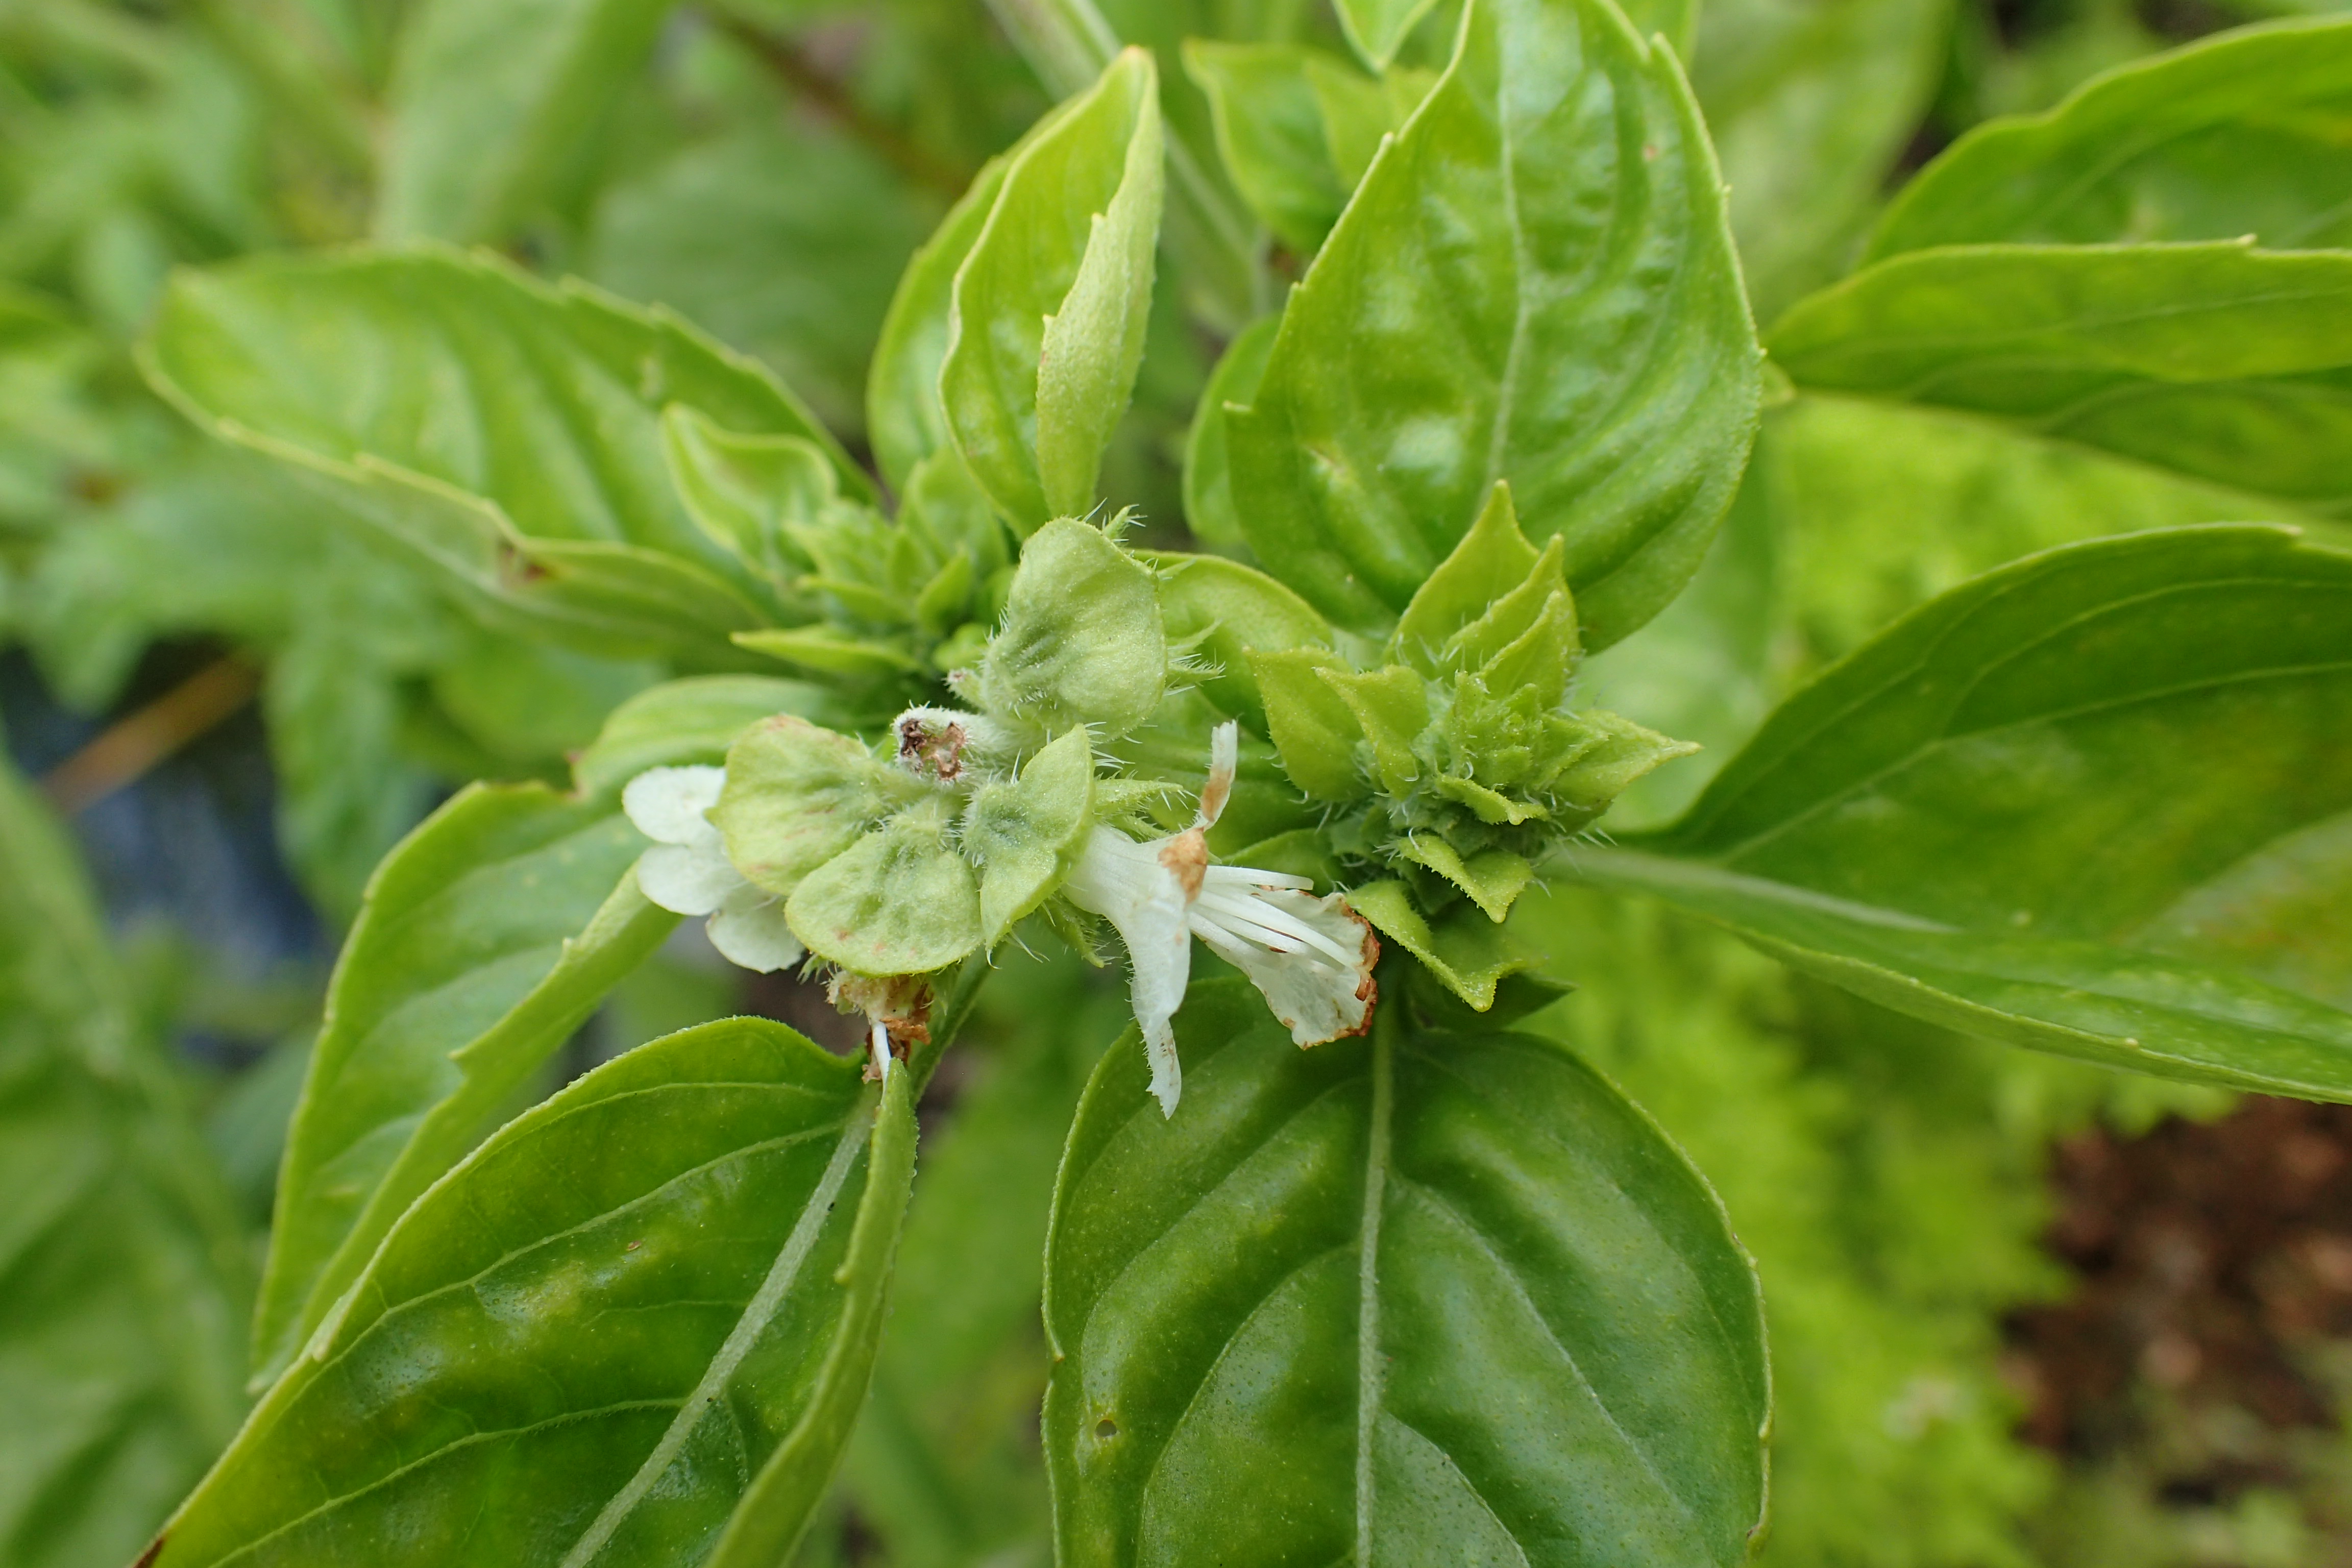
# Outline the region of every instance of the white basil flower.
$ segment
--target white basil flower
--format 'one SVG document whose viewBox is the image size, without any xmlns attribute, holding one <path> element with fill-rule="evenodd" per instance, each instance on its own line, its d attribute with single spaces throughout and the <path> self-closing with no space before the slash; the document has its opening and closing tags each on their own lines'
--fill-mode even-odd
<svg viewBox="0 0 2352 1568">
<path fill-rule="evenodd" d="M 1232 790 L 1237 767 L 1237 727 L 1229 721 L 1213 731 L 1210 769 L 1193 826 L 1180 833 L 1141 842 L 1098 824 L 1063 889 L 1076 905 L 1109 920 L 1129 951 L 1132 1002 L 1151 1067 L 1151 1091 L 1171 1117 L 1181 1095 L 1181 1079 L 1171 1021 L 1189 984 L 1191 940 L 1196 936 L 1249 976 L 1302 1048 L 1363 1031 L 1376 996 L 1371 971 L 1380 949 L 1369 925 L 1336 894 L 1318 899 L 1306 878 L 1214 863 L 1205 845 L 1205 830 L 1216 821 Z"/>
<path fill-rule="evenodd" d="M 707 916 L 706 930 L 714 947 L 731 963 L 754 972 L 772 973 L 801 961 L 805 950 L 786 924 L 782 899 L 748 881 L 728 858 L 720 832 L 706 816 L 718 801 L 727 778 L 723 766 L 658 767 L 635 777 L 623 791 L 623 807 L 633 826 L 656 843 L 636 862 L 638 888 L 652 903 L 682 915 Z"/>
</svg>

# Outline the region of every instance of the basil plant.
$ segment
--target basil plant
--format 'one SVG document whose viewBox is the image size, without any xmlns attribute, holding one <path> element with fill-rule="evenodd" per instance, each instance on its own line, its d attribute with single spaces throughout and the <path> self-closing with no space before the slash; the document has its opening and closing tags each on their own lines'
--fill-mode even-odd
<svg viewBox="0 0 2352 1568">
<path fill-rule="evenodd" d="M 980 174 L 901 278 L 867 381 L 871 472 L 772 374 L 660 310 L 431 246 L 253 258 L 175 278 L 142 353 L 149 382 L 200 426 L 303 489 L 319 518 L 421 565 L 487 626 L 673 673 L 614 710 L 563 788 L 476 784 L 450 799 L 378 867 L 343 951 L 285 1155 L 252 1340 L 258 1404 L 142 1561 L 158 1568 L 337 1563 L 775 1565 L 819 1508 L 869 1389 L 919 1150 L 918 1102 L 1008 951 L 1063 944 L 1120 973 L 1134 1027 L 1101 1057 L 1066 1135 L 1043 1269 L 1050 1377 L 1041 1427 L 1062 1563 L 1517 1563 L 1677 1567 L 1742 1561 L 1763 1531 L 1771 1394 L 1758 1281 L 1707 1184 L 1638 1107 L 1559 1043 L 1513 1027 L 1579 968 L 1513 928 L 1530 886 L 1573 880 L 1695 910 L 1797 969 L 1927 1021 L 2136 1071 L 2317 1098 L 2352 1099 L 2352 1014 L 2326 933 L 2342 927 L 2352 781 L 2352 555 L 2273 525 L 2173 528 L 2038 553 L 1936 597 L 1843 660 L 1721 755 L 1589 698 L 1586 659 L 1637 669 L 1695 637 L 1687 605 L 1642 637 L 1706 560 L 1768 405 L 1812 391 L 1956 409 L 2321 510 L 2343 501 L 2352 254 L 2242 239 L 2322 178 L 2216 180 L 2213 135 L 2347 58 L 2337 24 L 2290 23 L 2123 72 L 2051 114 L 1964 139 L 1887 213 L 1858 272 L 1797 303 L 1759 343 L 1714 153 L 1670 37 L 1689 22 L 1595 0 L 1341 1 L 1350 58 L 1286 43 L 1120 50 L 1075 6 L 1030 7 L 1075 91 Z M 534 1072 L 687 920 L 733 965 L 820 982 L 863 1043 L 840 1056 L 766 1018 L 719 1018 L 636 1045 L 516 1115 Z M 1101 489 L 1157 310 L 1188 311 L 1224 345 L 1184 453 L 1189 538 Z M 1612 837 L 1611 804 L 1643 779 L 1688 810 Z M 1218 268 L 1238 223 L 1244 288 Z"/>
</svg>

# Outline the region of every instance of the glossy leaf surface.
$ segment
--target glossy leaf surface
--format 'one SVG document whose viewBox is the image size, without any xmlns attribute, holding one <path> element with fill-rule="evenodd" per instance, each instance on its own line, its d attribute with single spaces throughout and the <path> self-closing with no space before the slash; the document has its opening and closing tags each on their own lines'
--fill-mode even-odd
<svg viewBox="0 0 2352 1568">
<path fill-rule="evenodd" d="M 390 242 L 431 237 L 459 241 L 497 240 L 541 196 L 564 159 L 642 60 L 670 6 L 670 0 L 428 0 L 405 17 L 393 89 L 375 230 Z"/>
<path fill-rule="evenodd" d="M 1062 1563 L 1482 1562 L 1685 1565 L 1743 1562 L 1763 1503 L 1762 1433 L 1769 1405 L 1755 1278 L 1706 1186 L 1646 1119 L 1588 1068 L 1549 1042 L 1498 1032 L 1463 1037 L 1409 1025 L 1386 998 L 1374 1034 L 1298 1052 L 1244 985 L 1198 983 L 1177 1023 L 1188 1089 L 1178 1116 L 1160 1120 L 1132 1036 L 1107 1054 L 1084 1098 L 1059 1180 L 1047 1264 L 1047 1327 L 1056 1355 L 1045 1426 Z"/>
<path fill-rule="evenodd" d="M 1567 540 L 1569 578 L 1596 647 L 1628 633 L 1658 610 L 1694 572 L 1744 463 L 1757 408 L 1757 355 L 1723 215 L 1720 182 L 1696 112 L 1669 50 L 1634 37 L 1614 7 L 1576 0 L 1474 0 L 1452 67 L 1369 174 L 1291 300 L 1252 407 L 1227 418 L 1234 496 L 1249 496 L 1242 521 L 1261 563 L 1344 626 L 1381 633 L 1471 523 L 1496 479 L 1509 479 L 1530 537 Z"/>
<path fill-rule="evenodd" d="M 278 458 L 342 511 L 421 557 L 486 609 L 603 651 L 690 649 L 722 659 L 724 632 L 762 619 L 757 583 L 694 525 L 668 483 L 656 422 L 665 405 L 683 401 L 735 432 L 805 436 L 834 455 L 845 490 L 866 496 L 871 487 L 801 405 L 756 363 L 721 349 L 665 312 L 638 310 L 577 286 L 550 287 L 487 259 L 431 251 L 259 261 L 176 278 L 144 353 L 151 379 L 200 425 L 226 440 Z"/>
<path fill-rule="evenodd" d="M 877 1116 L 856 1063 L 830 1057 L 782 1025 L 740 1018 L 674 1034 L 605 1065 L 502 1130 L 401 1218 L 344 1306 L 268 1394 L 216 1468 L 167 1527 L 155 1564 L 439 1562 L 453 1564 L 773 1563 L 789 1549 L 830 1471 L 866 1382 L 913 1159 L 908 1075 L 899 1073 Z"/>
<path fill-rule="evenodd" d="M 2352 238 L 2352 154 L 2344 145 L 2340 126 L 2352 108 L 2352 25 L 2328 18 L 2233 32 L 2102 75 L 2046 113 L 1979 126 L 1908 183 L 1875 229 L 1868 259 L 1937 246 L 2002 242 L 2083 243 L 2228 239 L 2248 235 L 2272 249 L 2340 247 Z"/>
<path fill-rule="evenodd" d="M 1580 850 L 1568 858 L 1597 879 L 1659 893 L 1747 931 L 1771 950 L 1891 1005 L 1967 1029 L 2152 1070 L 2333 1099 L 2352 1098 L 2352 1027 L 2342 961 L 2314 963 L 2341 925 L 2306 926 L 2304 914 L 2352 891 L 2346 858 L 2302 852 L 2342 830 L 2352 799 L 2352 554 L 2300 543 L 2288 530 L 2212 526 L 2167 531 L 2051 552 L 1972 583 L 1906 617 L 1782 707 L 1675 828 L 1634 857 Z M 2301 886 L 2279 885 L 2292 861 Z"/>
<path fill-rule="evenodd" d="M 2261 252 L 2238 243 L 2105 247 L 1983 246 L 1912 253 L 1884 261 L 1794 306 L 1769 334 L 1772 356 L 1801 387 L 1864 394 L 2000 416 L 2042 432 L 2209 480 L 2280 496 L 2322 510 L 2352 502 L 2352 254 Z"/>
<path fill-rule="evenodd" d="M 340 959 L 280 1174 L 271 1254 L 255 1325 L 255 1362 L 268 1373 L 279 1370 L 352 1280 L 407 1204 L 459 1159 L 520 1082 L 568 1037 L 616 979 L 668 933 L 677 918 L 645 902 L 628 874 L 645 843 L 609 800 L 573 801 L 539 785 L 477 786 L 451 801 L 406 839 L 379 869 Z"/>
<path fill-rule="evenodd" d="M 629 868 L 646 844 L 617 811 L 620 787 L 648 767 L 719 762 L 737 735 L 757 720 L 806 704 L 807 688 L 757 677 L 702 677 L 659 685 L 620 705 L 577 763 L 578 795 L 565 797 L 539 786 L 478 787 L 450 801 L 385 860 L 341 955 L 279 1177 L 272 1249 L 254 1326 L 255 1363 L 275 1372 L 346 1286 L 405 1205 L 462 1155 L 509 1095 L 676 923 L 638 894 Z"/>
<path fill-rule="evenodd" d="M 958 448 L 997 508 L 1024 534 L 1054 517 L 1081 515 L 1092 508 L 1102 450 L 1131 393 L 1141 359 L 1164 185 L 1157 74 L 1149 53 L 1122 52 L 1096 86 L 1013 156 L 995 202 L 954 278 L 948 343 L 938 385 Z"/>
</svg>

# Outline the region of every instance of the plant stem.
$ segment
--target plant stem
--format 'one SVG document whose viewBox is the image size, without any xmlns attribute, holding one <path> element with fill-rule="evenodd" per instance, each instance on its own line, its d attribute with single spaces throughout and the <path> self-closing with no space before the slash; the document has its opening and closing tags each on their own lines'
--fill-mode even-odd
<svg viewBox="0 0 2352 1568">
<path fill-rule="evenodd" d="M 61 814 L 74 816 L 137 780 L 160 763 L 236 712 L 258 691 L 262 672 L 241 655 L 230 654 L 205 667 L 163 696 L 113 723 L 43 777 L 40 787 Z"/>
</svg>

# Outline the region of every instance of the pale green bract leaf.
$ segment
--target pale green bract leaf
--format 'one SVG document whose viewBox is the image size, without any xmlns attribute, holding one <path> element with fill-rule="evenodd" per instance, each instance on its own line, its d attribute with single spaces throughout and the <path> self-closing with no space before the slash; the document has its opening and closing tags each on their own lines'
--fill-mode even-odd
<svg viewBox="0 0 2352 1568">
<path fill-rule="evenodd" d="M 743 732 L 726 752 L 727 785 L 709 819 L 722 831 L 729 858 L 745 878 L 773 893 L 789 896 L 814 871 L 850 847 L 868 826 L 891 812 L 919 801 L 929 792 L 912 774 L 877 757 L 862 742 L 788 714 L 778 714 Z"/>
<path fill-rule="evenodd" d="M 1059 1177 L 1047 1260 L 1046 1326 L 1055 1356 L 1044 1424 L 1060 1562 L 1074 1568 L 1153 1562 L 1507 1563 L 1582 1568 L 1676 1568 L 1743 1563 L 1762 1513 L 1769 1394 L 1759 1293 L 1749 1266 L 1706 1184 L 1645 1117 L 1559 1046 L 1507 1032 L 1452 1035 L 1412 1020 L 1385 994 L 1372 1035 L 1297 1051 L 1245 985 L 1198 984 L 1175 1022 L 1187 1079 L 1181 1113 L 1160 1117 L 1132 1036 L 1106 1054 L 1084 1097 Z"/>
<path fill-rule="evenodd" d="M 804 437 L 829 454 L 845 493 L 869 497 L 872 487 L 800 404 L 756 363 L 723 350 L 666 312 L 628 307 L 578 285 L 547 286 L 488 258 L 425 250 L 322 258 L 264 258 L 174 278 L 142 356 L 151 382 L 208 432 L 276 458 L 340 513 L 420 558 L 486 616 L 601 653 L 660 652 L 725 660 L 725 633 L 768 620 L 757 580 L 692 521 L 669 484 L 657 423 L 663 408 L 684 402 L 731 431 Z"/>
<path fill-rule="evenodd" d="M 1590 0 L 1472 0 L 1453 65 L 1372 168 L 1290 302 L 1253 406 L 1227 416 L 1234 491 L 1258 561 L 1344 627 L 1381 635 L 1471 524 L 1496 479 L 1509 479 L 1530 537 L 1565 539 L 1568 576 L 1596 647 L 1631 632 L 1670 599 L 1695 570 L 1736 485 L 1756 421 L 1759 373 L 1710 149 L 1671 52 L 1634 37 L 1614 7 Z"/>
<path fill-rule="evenodd" d="M 1008 934 L 1014 923 L 1036 909 L 1073 868 L 1093 821 L 1092 798 L 1095 767 L 1090 737 L 1084 729 L 1074 729 L 1054 741 L 1027 763 L 1015 780 L 987 783 L 976 791 L 962 826 L 961 848 L 981 871 L 980 898 L 982 944 L 992 949 Z"/>
<path fill-rule="evenodd" d="M 1122 52 L 1092 89 L 1014 154 L 984 225 L 955 275 L 947 347 L 940 374 L 940 394 L 956 445 L 994 504 L 1024 535 L 1055 516 L 1090 511 L 1101 453 L 1129 397 L 1141 358 L 1164 183 L 1157 72 L 1147 51 Z"/>
<path fill-rule="evenodd" d="M 929 973 L 959 961 L 980 945 L 983 935 L 981 888 L 973 868 L 949 840 L 950 816 L 942 804 L 909 808 L 863 837 L 802 879 L 784 905 L 788 923 L 812 953 L 858 973 L 881 976 Z"/>
<path fill-rule="evenodd" d="M 2260 251 L 2240 243 L 1958 247 L 1894 257 L 1797 304 L 1769 334 L 1773 357 L 1801 387 L 1862 394 L 2004 417 L 2041 433 L 2127 456 L 2163 468 L 2332 510 L 2352 504 L 2352 253 Z"/>
<path fill-rule="evenodd" d="M 866 1383 L 913 1159 L 908 1075 L 898 1074 L 878 1111 L 853 1061 L 831 1057 L 780 1024 L 736 1018 L 671 1035 L 604 1065 L 501 1130 L 400 1218 L 344 1307 L 316 1335 L 159 1540 L 155 1565 L 433 1563 L 559 1568 L 630 1561 L 772 1563 L 791 1547 L 824 1485 Z M 397 1447 L 360 1436 L 397 1430 Z"/>
<path fill-rule="evenodd" d="M 389 242 L 428 237 L 466 242 L 502 239 L 525 217 L 586 132 L 640 64 L 671 7 L 670 0 L 427 0 L 404 18 L 389 108 L 375 234 Z"/>
<path fill-rule="evenodd" d="M 1095 527 L 1066 518 L 1049 523 L 1029 538 L 1013 577 L 1002 626 L 990 643 L 979 672 L 980 704 L 988 713 L 1030 722 L 1052 733 L 1092 724 L 1108 739 L 1122 736 L 1148 720 L 1165 689 L 1168 648 L 1151 573 Z"/>
<path fill-rule="evenodd" d="M 2305 918 L 2352 898 L 2352 857 L 2338 850 L 2352 804 L 2352 554 L 2300 543 L 2288 530 L 2199 526 L 2058 549 L 1978 580 L 1906 617 L 1782 707 L 1674 830 L 1627 850 L 1574 849 L 1560 863 L 1607 884 L 1654 892 L 1729 924 L 1776 954 L 1886 1005 L 1954 1027 L 2148 1072 L 2325 1099 L 2352 1100 L 2352 933 L 2337 917 Z"/>
<path fill-rule="evenodd" d="M 2341 247 L 2352 239 L 2352 162 L 2339 129 L 2352 108 L 2352 22 L 2317 17 L 2227 33 L 2102 75 L 2046 113 L 1993 121 L 1972 130 L 1907 184 L 1876 226 L 1866 259 L 1940 246 L 2004 242 L 2084 243 L 2228 239 L 2249 236 L 2272 249 Z"/>
</svg>

